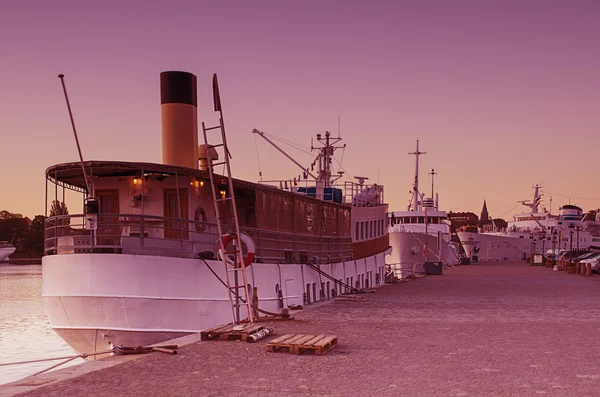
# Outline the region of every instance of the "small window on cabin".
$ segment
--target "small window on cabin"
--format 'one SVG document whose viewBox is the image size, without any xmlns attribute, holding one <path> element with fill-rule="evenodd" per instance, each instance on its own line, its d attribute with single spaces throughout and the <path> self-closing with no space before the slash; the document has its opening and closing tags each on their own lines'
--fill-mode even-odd
<svg viewBox="0 0 600 397">
<path fill-rule="evenodd" d="M 404 223 L 406 224 L 411 223 L 411 218 L 407 217 L 402 218 L 404 219 Z"/>
<path fill-rule="evenodd" d="M 418 222 L 419 224 L 423 224 L 424 222 L 424 217 L 418 217 Z"/>
<path fill-rule="evenodd" d="M 359 238 L 359 222 L 356 222 L 355 225 L 355 240 L 358 240 Z"/>
<path fill-rule="evenodd" d="M 360 223 L 361 225 L 361 236 L 360 238 L 361 240 L 364 239 L 364 231 L 365 227 L 364 226 L 364 222 L 361 221 Z"/>
<path fill-rule="evenodd" d="M 372 238 L 373 236 L 373 221 L 369 221 L 369 238 Z"/>
</svg>

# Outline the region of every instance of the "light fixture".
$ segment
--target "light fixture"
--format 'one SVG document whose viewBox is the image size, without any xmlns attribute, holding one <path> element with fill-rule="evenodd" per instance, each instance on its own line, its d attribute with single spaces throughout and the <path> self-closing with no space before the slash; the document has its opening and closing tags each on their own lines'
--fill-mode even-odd
<svg viewBox="0 0 600 397">
<path fill-rule="evenodd" d="M 137 177 L 134 177 L 133 180 L 133 184 L 136 185 L 140 185 L 141 183 L 141 178 Z"/>
<path fill-rule="evenodd" d="M 196 189 L 201 187 L 204 186 L 204 181 L 202 180 L 197 180 L 195 179 L 190 181 L 190 186 L 191 186 Z"/>
<path fill-rule="evenodd" d="M 220 194 L 222 199 L 225 199 L 226 197 L 226 192 L 227 194 L 226 190 L 220 190 Z"/>
</svg>

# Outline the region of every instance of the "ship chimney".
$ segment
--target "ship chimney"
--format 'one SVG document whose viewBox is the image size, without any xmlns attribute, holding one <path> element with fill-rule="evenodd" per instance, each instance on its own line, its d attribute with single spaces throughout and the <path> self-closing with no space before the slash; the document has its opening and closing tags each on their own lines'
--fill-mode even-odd
<svg viewBox="0 0 600 397">
<path fill-rule="evenodd" d="M 197 107 L 197 90 L 196 75 L 181 71 L 167 71 L 160 73 L 161 104 L 162 146 L 162 152 L 163 164 L 193 168 L 198 168 L 198 140 Z"/>
</svg>

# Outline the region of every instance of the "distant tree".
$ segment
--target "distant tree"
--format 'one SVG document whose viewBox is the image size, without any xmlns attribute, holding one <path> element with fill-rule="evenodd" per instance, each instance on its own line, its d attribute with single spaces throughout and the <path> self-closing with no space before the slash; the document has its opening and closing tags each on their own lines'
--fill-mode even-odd
<svg viewBox="0 0 600 397">
<path fill-rule="evenodd" d="M 493 220 L 495 226 L 498 230 L 498 228 L 502 229 L 506 229 L 508 225 L 508 222 L 505 220 L 501 218 L 497 218 Z"/>
<path fill-rule="evenodd" d="M 45 217 L 42 215 L 37 215 L 33 220 L 29 228 L 25 241 L 25 248 L 31 251 L 33 251 L 40 256 L 42 256 L 44 251 L 44 231 Z"/>
<path fill-rule="evenodd" d="M 0 211 L 0 241 L 7 241 L 15 243 L 18 246 L 22 238 L 26 235 L 29 228 L 27 220 L 20 214 L 14 213 L 4 210 Z"/>
<path fill-rule="evenodd" d="M 53 200 L 51 205 L 49 217 L 59 216 L 68 215 L 68 209 L 65 203 L 57 200 Z M 64 218 L 57 221 L 58 226 L 65 225 L 69 225 L 70 223 L 70 219 L 68 218 Z"/>
</svg>

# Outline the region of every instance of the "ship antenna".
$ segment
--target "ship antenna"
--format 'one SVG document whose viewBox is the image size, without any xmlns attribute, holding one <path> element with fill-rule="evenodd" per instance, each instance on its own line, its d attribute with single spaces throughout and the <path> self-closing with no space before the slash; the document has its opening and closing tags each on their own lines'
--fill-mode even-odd
<svg viewBox="0 0 600 397">
<path fill-rule="evenodd" d="M 64 78 L 64 74 L 59 74 L 58 77 L 60 78 L 63 89 L 66 102 L 74 135 L 79 155 L 81 165 L 85 181 L 88 194 L 92 195 L 91 185 L 86 172 L 85 169 L 82 153 L 80 146 L 72 112 L 69 101 L 65 83 Z"/>
<path fill-rule="evenodd" d="M 418 176 L 419 160 L 419 156 L 423 154 L 427 154 L 424 152 L 420 152 L 419 149 L 419 140 L 417 140 L 416 151 L 408 154 L 413 154 L 416 156 L 415 175 L 413 190 L 413 210 L 418 210 L 417 205 L 418 207 L 419 198 L 420 196 L 418 188 Z"/>
</svg>

